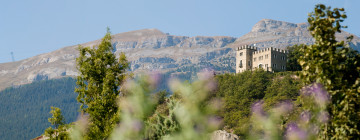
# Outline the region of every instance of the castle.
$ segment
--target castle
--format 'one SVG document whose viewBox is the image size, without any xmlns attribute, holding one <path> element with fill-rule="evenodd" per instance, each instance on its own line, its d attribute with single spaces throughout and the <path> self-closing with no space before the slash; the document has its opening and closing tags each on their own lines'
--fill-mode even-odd
<svg viewBox="0 0 360 140">
<path fill-rule="evenodd" d="M 253 46 L 246 45 L 244 46 L 238 47 L 236 50 L 236 73 L 240 73 L 247 70 L 254 70 L 257 68 L 261 68 L 267 71 L 275 72 L 281 71 L 285 71 L 286 69 L 287 55 L 288 52 L 284 50 L 279 49 L 270 47 L 271 48 L 266 48 L 261 50 L 257 50 L 257 48 Z"/>
</svg>

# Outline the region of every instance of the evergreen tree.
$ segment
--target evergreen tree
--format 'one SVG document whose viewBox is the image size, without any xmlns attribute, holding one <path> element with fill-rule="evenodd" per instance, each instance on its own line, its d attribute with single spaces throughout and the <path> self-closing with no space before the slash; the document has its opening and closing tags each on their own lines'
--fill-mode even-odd
<svg viewBox="0 0 360 140">
<path fill-rule="evenodd" d="M 61 109 L 56 107 L 51 107 L 51 109 L 50 113 L 52 114 L 52 118 L 49 118 L 48 120 L 51 124 L 55 126 L 56 130 L 60 125 L 63 125 L 64 123 L 64 118 L 61 112 Z"/>
<path fill-rule="evenodd" d="M 87 113 L 89 116 L 89 130 L 85 137 L 88 139 L 103 139 L 108 137 L 116 124 L 119 122 L 117 99 L 118 99 L 120 92 L 119 88 L 126 77 L 125 73 L 129 66 L 125 54 L 121 53 L 119 58 L 117 59 L 115 55 L 112 51 L 113 47 L 111 43 L 111 35 L 108 28 L 108 31 L 98 46 L 93 46 L 92 48 L 79 46 L 80 56 L 76 59 L 79 75 L 77 78 L 77 83 L 78 87 L 75 90 L 78 94 L 77 100 L 81 103 L 81 109 L 82 113 Z"/>
<path fill-rule="evenodd" d="M 50 115 L 51 114 L 52 114 L 52 118 L 49 118 L 48 120 L 51 124 L 55 126 L 55 129 L 54 129 L 51 127 L 47 128 L 44 133 L 44 135 L 48 137 L 51 140 L 67 140 L 69 139 L 67 129 L 68 131 L 68 125 L 64 125 L 64 118 L 61 112 L 60 108 L 55 107 L 51 107 Z"/>
<path fill-rule="evenodd" d="M 312 45 L 306 46 L 301 49 L 302 55 L 299 60 L 299 62 L 303 70 L 300 75 L 306 84 L 309 84 L 314 82 L 321 83 L 328 91 L 331 95 L 331 102 L 328 108 L 331 118 L 330 123 L 323 126 L 320 134 L 320 138 L 325 139 L 355 139 L 360 137 L 359 127 L 360 125 L 360 74 L 360 56 L 358 52 L 352 51 L 344 41 L 336 41 L 335 34 L 341 32 L 341 28 L 347 28 L 339 24 L 347 17 L 343 8 L 336 8 L 332 9 L 321 4 L 318 4 L 309 16 L 308 21 L 310 25 L 309 30 L 316 42 Z M 352 35 L 348 39 L 349 43 L 352 37 Z"/>
</svg>

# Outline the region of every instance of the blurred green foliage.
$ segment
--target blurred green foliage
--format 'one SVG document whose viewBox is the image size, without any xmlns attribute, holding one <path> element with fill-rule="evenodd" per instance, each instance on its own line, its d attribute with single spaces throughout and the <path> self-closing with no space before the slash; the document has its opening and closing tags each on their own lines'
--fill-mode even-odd
<svg viewBox="0 0 360 140">
<path fill-rule="evenodd" d="M 308 21 L 310 25 L 309 30 L 316 42 L 312 45 L 305 46 L 299 50 L 303 55 L 300 57 L 299 62 L 303 70 L 300 74 L 300 77 L 306 85 L 314 82 L 322 84 L 329 92 L 332 100 L 328 107 L 328 110 L 332 118 L 330 122 L 322 126 L 322 130 L 318 137 L 322 139 L 352 139 L 360 137 L 360 133 L 359 129 L 360 125 L 360 61 L 360 56 L 358 52 L 351 49 L 348 45 L 353 36 L 349 36 L 347 41 L 340 41 L 336 40 L 335 34 L 341 32 L 341 28 L 347 28 L 339 24 L 347 18 L 343 8 L 336 8 L 332 9 L 321 4 L 315 6 L 314 12 L 310 13 L 309 16 Z"/>
<path fill-rule="evenodd" d="M 198 75 L 201 79 L 192 83 L 179 81 L 175 79 L 170 82 L 170 86 L 173 92 L 176 93 L 169 97 L 165 91 L 155 92 L 155 84 L 159 76 L 152 76 L 144 75 L 128 81 L 123 86 L 124 95 L 119 100 L 119 114 L 120 122 L 115 129 L 109 138 L 112 139 L 131 140 L 150 139 L 174 139 L 178 140 L 203 139 L 209 139 L 213 131 L 219 128 L 221 121 L 214 115 L 215 111 L 221 107 L 215 100 L 210 100 L 209 95 L 211 95 L 216 87 L 216 82 L 213 77 L 214 73 L 206 73 Z M 82 135 L 86 129 L 87 125 L 76 125 L 81 127 L 75 127 L 71 135 L 72 139 L 88 139 Z"/>
<path fill-rule="evenodd" d="M 252 140 L 263 139 L 278 140 L 282 139 L 295 140 L 314 140 L 318 139 L 318 135 L 320 126 L 327 123 L 329 121 L 330 117 L 325 107 L 329 104 L 330 97 L 326 90 L 325 90 L 321 84 L 314 84 L 307 86 L 303 87 L 300 94 L 298 102 L 284 101 L 280 102 L 276 105 L 267 110 L 264 110 L 264 101 L 259 101 L 253 104 L 251 108 L 252 112 L 251 121 L 251 127 L 248 128 L 249 130 L 247 139 L 254 139 Z M 297 119 L 290 119 L 291 116 L 295 117 Z M 302 105 L 299 108 L 299 102 Z M 301 113 L 297 113 L 300 109 Z M 291 115 L 295 113 L 297 116 Z"/>
</svg>

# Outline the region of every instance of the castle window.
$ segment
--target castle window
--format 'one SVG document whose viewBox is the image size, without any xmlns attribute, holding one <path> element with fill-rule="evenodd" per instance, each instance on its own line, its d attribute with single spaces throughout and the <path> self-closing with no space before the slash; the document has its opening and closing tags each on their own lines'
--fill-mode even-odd
<svg viewBox="0 0 360 140">
<path fill-rule="evenodd" d="M 248 66 L 251 66 L 251 61 L 248 61 Z"/>
<path fill-rule="evenodd" d="M 276 54 L 274 54 L 273 57 L 276 58 Z"/>
<path fill-rule="evenodd" d="M 285 60 L 285 56 L 282 56 L 282 60 Z"/>
<path fill-rule="evenodd" d="M 276 64 L 273 64 L 273 68 L 276 68 Z"/>
<path fill-rule="evenodd" d="M 268 66 L 268 64 L 265 64 L 265 68 L 269 67 Z"/>
<path fill-rule="evenodd" d="M 263 56 L 259 56 L 259 60 L 263 60 Z"/>
<path fill-rule="evenodd" d="M 256 60 L 256 58 L 254 58 L 254 63 Z"/>
<path fill-rule="evenodd" d="M 244 55 L 243 54 L 243 52 L 240 52 L 240 56 Z"/>
<path fill-rule="evenodd" d="M 268 59 L 268 54 L 266 54 L 265 57 L 265 59 Z"/>
<path fill-rule="evenodd" d="M 240 62 L 239 67 L 242 68 L 243 67 L 242 64 L 242 60 L 240 60 Z"/>
</svg>

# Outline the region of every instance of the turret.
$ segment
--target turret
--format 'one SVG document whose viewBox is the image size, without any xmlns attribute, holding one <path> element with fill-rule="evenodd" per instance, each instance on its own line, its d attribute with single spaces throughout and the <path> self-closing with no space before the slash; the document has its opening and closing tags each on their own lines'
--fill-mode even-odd
<svg viewBox="0 0 360 140">
<path fill-rule="evenodd" d="M 253 46 L 245 45 L 243 46 L 241 46 L 236 49 L 236 73 L 238 73 L 242 72 L 246 70 L 251 70 L 252 66 L 252 56 L 255 51 L 256 53 L 257 48 Z"/>
</svg>

